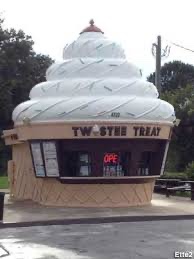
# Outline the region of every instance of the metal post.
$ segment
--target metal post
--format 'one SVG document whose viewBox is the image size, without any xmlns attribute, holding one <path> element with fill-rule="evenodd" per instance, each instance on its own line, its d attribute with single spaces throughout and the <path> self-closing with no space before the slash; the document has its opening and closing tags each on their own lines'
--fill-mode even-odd
<svg viewBox="0 0 194 259">
<path fill-rule="evenodd" d="M 155 84 L 158 90 L 159 94 L 161 93 L 161 77 L 160 73 L 161 67 L 161 36 L 159 36 L 157 37 L 156 52 L 156 64 L 155 79 Z"/>
<path fill-rule="evenodd" d="M 191 185 L 191 200 L 194 201 L 194 182 L 192 182 Z"/>
<path fill-rule="evenodd" d="M 0 192 L 0 223 L 2 223 L 3 219 L 4 205 L 4 199 L 5 193 L 4 192 Z"/>
<path fill-rule="evenodd" d="M 152 54 L 156 59 L 155 79 L 155 85 L 157 88 L 160 95 L 161 92 L 161 59 L 163 58 L 167 58 L 169 56 L 170 52 L 170 46 L 167 45 L 164 49 L 161 49 L 161 36 L 158 36 L 157 39 L 157 43 L 153 43 L 152 46 Z"/>
</svg>

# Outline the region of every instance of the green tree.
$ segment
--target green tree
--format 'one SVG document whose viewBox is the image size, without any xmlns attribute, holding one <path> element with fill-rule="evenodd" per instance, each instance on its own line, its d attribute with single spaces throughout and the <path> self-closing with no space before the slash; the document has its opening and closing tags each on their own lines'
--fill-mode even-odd
<svg viewBox="0 0 194 259">
<path fill-rule="evenodd" d="M 188 164 L 193 161 L 194 153 L 194 89 L 193 85 L 194 81 L 194 66 L 184 63 L 180 61 L 175 61 L 164 64 L 161 69 L 161 79 L 162 93 L 160 98 L 166 100 L 174 106 L 177 118 L 180 119 L 179 127 L 175 126 L 173 132 L 173 136 L 170 147 L 168 155 L 167 164 L 167 169 L 172 170 L 184 171 Z M 148 81 L 154 82 L 155 78 L 155 73 L 151 73 L 148 78 Z"/>
<path fill-rule="evenodd" d="M 45 81 L 45 73 L 47 68 L 52 64 L 53 60 L 48 56 L 43 55 L 35 53 L 33 49 L 34 42 L 33 42 L 31 37 L 27 35 L 21 30 L 17 31 L 13 29 L 4 29 L 3 25 L 3 21 L 4 20 L 0 19 L 0 132 L 1 134 L 3 129 L 10 128 L 13 126 L 11 116 L 13 109 L 20 103 L 28 99 L 30 89 L 36 84 L 42 81 Z M 7 150 L 1 140 L 0 147 L 0 174 L 5 168 L 5 163 L 2 164 L 2 156 L 6 161 L 5 155 Z"/>
<path fill-rule="evenodd" d="M 192 163 L 189 163 L 186 169 L 186 174 L 187 172 L 188 179 L 194 181 L 194 161 L 190 162 Z"/>
<path fill-rule="evenodd" d="M 189 84 L 192 84 L 194 81 L 194 66 L 189 64 L 186 64 L 180 61 L 172 61 L 174 62 L 169 62 L 164 64 L 161 69 L 161 86 L 162 92 L 168 91 L 173 91 L 178 88 L 182 88 Z M 155 72 L 149 75 L 147 79 L 154 84 L 155 80 Z"/>
<path fill-rule="evenodd" d="M 183 88 L 177 89 L 172 92 L 167 91 L 161 95 L 161 98 L 167 101 L 173 105 L 175 109 L 177 118 L 180 119 L 180 123 L 178 127 L 174 126 L 174 132 L 172 141 L 170 146 L 168 163 L 167 164 L 172 166 L 171 170 L 174 164 L 175 169 L 179 171 L 183 171 L 188 164 L 193 161 L 194 153 L 194 89 L 192 85 L 188 85 Z"/>
</svg>

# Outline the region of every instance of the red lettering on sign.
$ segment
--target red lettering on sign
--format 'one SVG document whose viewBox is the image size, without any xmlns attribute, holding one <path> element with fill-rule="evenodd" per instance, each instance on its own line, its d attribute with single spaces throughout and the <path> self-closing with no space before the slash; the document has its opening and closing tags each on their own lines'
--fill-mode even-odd
<svg viewBox="0 0 194 259">
<path fill-rule="evenodd" d="M 104 158 L 104 163 L 112 163 L 110 162 L 114 163 L 118 163 L 118 155 L 114 153 L 109 153 L 105 155 Z"/>
</svg>

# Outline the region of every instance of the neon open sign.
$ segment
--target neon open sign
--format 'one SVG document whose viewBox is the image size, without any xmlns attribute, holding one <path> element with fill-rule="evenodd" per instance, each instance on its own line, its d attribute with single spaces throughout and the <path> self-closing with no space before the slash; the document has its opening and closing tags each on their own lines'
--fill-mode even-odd
<svg viewBox="0 0 194 259">
<path fill-rule="evenodd" d="M 106 153 L 104 156 L 104 163 L 109 163 L 118 164 L 119 160 L 119 156 L 117 154 L 113 153 Z"/>
</svg>

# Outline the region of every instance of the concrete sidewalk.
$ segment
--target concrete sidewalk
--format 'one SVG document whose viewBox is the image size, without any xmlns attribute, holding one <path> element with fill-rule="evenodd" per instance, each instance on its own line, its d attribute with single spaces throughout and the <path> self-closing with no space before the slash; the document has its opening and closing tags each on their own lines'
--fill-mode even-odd
<svg viewBox="0 0 194 259">
<path fill-rule="evenodd" d="M 3 193 L 7 194 L 9 193 L 9 189 L 0 189 L 0 192 L 5 192 Z"/>
<path fill-rule="evenodd" d="M 7 194 L 5 199 L 4 218 L 4 223 L 27 223 L 39 222 L 40 226 L 43 222 L 49 221 L 54 222 L 58 220 L 68 220 L 73 221 L 80 220 L 84 220 L 84 222 L 91 221 L 91 219 L 108 221 L 108 219 L 121 219 L 120 221 L 127 219 L 130 221 L 130 218 L 139 220 L 147 218 L 154 219 L 158 217 L 160 218 L 166 218 L 170 217 L 174 218 L 175 216 L 179 218 L 182 217 L 183 219 L 189 216 L 194 219 L 194 202 L 190 200 L 190 198 L 173 197 L 167 198 L 163 195 L 155 194 L 153 195 L 153 199 L 151 205 L 137 207 L 121 208 L 71 208 L 49 207 L 45 207 L 31 201 L 17 201 L 9 200 L 9 195 Z"/>
</svg>

